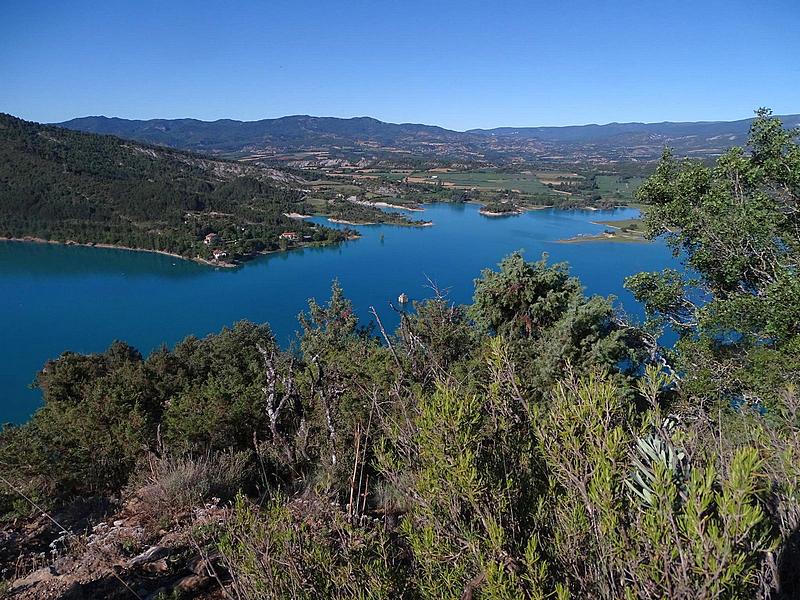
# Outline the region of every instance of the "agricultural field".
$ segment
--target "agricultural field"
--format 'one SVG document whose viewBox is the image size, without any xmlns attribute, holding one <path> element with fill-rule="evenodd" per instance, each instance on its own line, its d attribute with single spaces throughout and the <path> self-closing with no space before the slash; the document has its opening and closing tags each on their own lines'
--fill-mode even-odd
<svg viewBox="0 0 800 600">
<path fill-rule="evenodd" d="M 410 175 L 412 175 L 412 171 L 378 171 L 364 170 L 358 174 L 365 178 L 370 178 L 393 182 L 399 182 L 401 181 Z"/>
<path fill-rule="evenodd" d="M 478 168 L 471 170 L 441 167 L 427 169 L 395 168 L 361 168 L 351 165 L 352 171 L 342 171 L 341 166 L 320 169 L 325 173 L 325 178 L 309 182 L 312 192 L 309 197 L 330 200 L 337 198 L 355 196 L 366 202 L 386 203 L 392 206 L 409 206 L 415 208 L 426 202 L 472 201 L 485 205 L 507 204 L 515 210 L 543 206 L 553 206 L 565 208 L 578 208 L 588 206 L 605 208 L 620 204 L 629 204 L 633 199 L 634 192 L 641 182 L 641 178 L 627 173 L 600 175 L 593 171 L 579 170 L 541 170 L 521 168 L 514 172 L 492 168 Z"/>
<path fill-rule="evenodd" d="M 574 172 L 560 171 L 537 171 L 535 174 L 538 180 L 545 185 L 557 185 L 575 183 L 584 180 L 584 176 Z"/>
<path fill-rule="evenodd" d="M 475 189 L 481 191 L 497 191 L 512 190 L 525 194 L 550 194 L 551 190 L 539 180 L 535 173 L 531 171 L 524 171 L 516 173 L 504 173 L 486 170 L 467 172 L 442 172 L 442 170 L 423 172 L 416 172 L 407 176 L 410 183 L 440 184 L 444 186 L 462 189 Z"/>
<path fill-rule="evenodd" d="M 622 199 L 632 199 L 635 192 L 642 183 L 643 178 L 636 176 L 628 177 L 617 175 L 597 175 L 595 178 L 597 188 L 600 194 L 604 197 L 612 196 L 613 197 L 618 197 Z"/>
</svg>

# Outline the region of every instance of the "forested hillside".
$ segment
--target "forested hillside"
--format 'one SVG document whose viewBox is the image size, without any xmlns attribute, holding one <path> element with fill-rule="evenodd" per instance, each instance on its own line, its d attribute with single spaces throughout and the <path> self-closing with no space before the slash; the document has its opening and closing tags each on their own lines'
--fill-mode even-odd
<svg viewBox="0 0 800 600">
<path fill-rule="evenodd" d="M 207 152 L 232 152 L 262 147 L 274 147 L 284 149 L 296 149 L 308 146 L 354 144 L 359 140 L 379 143 L 386 146 L 431 140 L 440 141 L 457 141 L 462 134 L 439 127 L 415 124 L 394 124 L 367 117 L 347 119 L 299 115 L 248 122 L 226 119 L 214 121 L 203 121 L 195 119 L 169 119 L 133 120 L 98 116 L 73 119 L 59 124 L 66 128 L 97 133 L 105 133 L 172 147 Z"/>
<path fill-rule="evenodd" d="M 716 156 L 733 146 L 744 144 L 752 119 L 726 122 L 646 123 L 620 123 L 559 127 L 508 127 L 460 132 L 429 125 L 388 123 L 366 117 L 347 119 L 298 115 L 249 122 L 224 119 L 211 122 L 192 119 L 165 119 L 135 120 L 98 116 L 77 118 L 58 124 L 71 129 L 96 133 L 107 133 L 130 139 L 200 152 L 230 154 L 264 151 L 288 152 L 312 149 L 324 149 L 332 156 L 346 155 L 352 151 L 370 154 L 388 152 L 394 156 L 408 158 L 406 154 L 457 158 L 468 160 L 483 159 L 500 163 L 520 158 L 549 162 L 591 160 L 607 161 L 625 159 L 656 160 L 665 146 L 673 147 L 681 155 L 700 157 Z M 788 125 L 800 125 L 800 115 L 785 116 Z"/>
<path fill-rule="evenodd" d="M 587 297 L 565 263 L 527 262 L 516 253 L 479 275 L 470 306 L 455 306 L 439 291 L 402 314 L 396 332 L 359 323 L 344 291 L 335 283 L 328 303 L 309 302 L 294 349 L 280 350 L 268 326 L 243 323 L 204 339 L 191 338 L 146 357 L 120 341 L 99 355 L 64 354 L 37 374 L 45 402 L 29 423 L 0 432 L 0 564 L 9 598 L 235 598 L 536 599 L 601 598 L 702 600 L 800 597 L 800 157 L 797 135 L 763 110 L 750 131 L 750 151 L 731 149 L 713 167 L 664 155 L 657 172 L 640 187 L 639 199 L 652 205 L 646 220 L 649 236 L 666 235 L 689 269 L 634 275 L 626 284 L 647 307 L 647 323 L 626 321 L 608 297 Z M 659 334 L 668 324 L 680 339 L 672 349 L 658 346 Z"/>
<path fill-rule="evenodd" d="M 31 237 L 64 242 L 97 243 L 170 252 L 190 258 L 210 258 L 215 249 L 226 253 L 226 261 L 281 247 L 280 234 L 288 228 L 296 232 L 301 240 L 322 241 L 337 239 L 343 234 L 286 218 L 282 213 L 303 210 L 298 181 L 281 173 L 104 136 L 31 123 L 6 115 L 0 115 L 0 237 L 18 238 Z M 219 234 L 214 244 L 203 243 L 209 233 Z"/>
</svg>

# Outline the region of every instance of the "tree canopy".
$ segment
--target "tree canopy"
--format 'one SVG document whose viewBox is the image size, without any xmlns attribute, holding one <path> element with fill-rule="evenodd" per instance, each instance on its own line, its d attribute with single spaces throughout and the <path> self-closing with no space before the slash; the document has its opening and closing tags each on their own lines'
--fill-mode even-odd
<svg viewBox="0 0 800 600">
<path fill-rule="evenodd" d="M 678 362 L 687 375 L 687 390 L 711 398 L 769 404 L 796 374 L 800 327 L 800 148 L 797 141 L 800 131 L 783 129 L 780 120 L 761 108 L 752 126 L 748 149 L 732 148 L 711 167 L 696 161 L 677 160 L 667 151 L 653 176 L 638 191 L 639 200 L 650 204 L 645 221 L 651 236 L 665 235 L 675 254 L 683 258 L 687 267 L 686 275 L 675 271 L 638 274 L 626 283 L 654 319 L 670 325 L 680 336 Z M 780 366 L 776 369 L 765 368 L 768 363 Z"/>
</svg>

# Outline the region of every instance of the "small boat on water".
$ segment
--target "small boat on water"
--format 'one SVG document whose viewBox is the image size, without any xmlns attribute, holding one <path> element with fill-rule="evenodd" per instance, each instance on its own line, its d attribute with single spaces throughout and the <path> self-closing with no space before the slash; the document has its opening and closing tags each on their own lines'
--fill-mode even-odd
<svg viewBox="0 0 800 600">
<path fill-rule="evenodd" d="M 406 293 L 401 293 L 398 298 L 398 302 L 401 304 L 407 304 L 409 299 Z"/>
</svg>

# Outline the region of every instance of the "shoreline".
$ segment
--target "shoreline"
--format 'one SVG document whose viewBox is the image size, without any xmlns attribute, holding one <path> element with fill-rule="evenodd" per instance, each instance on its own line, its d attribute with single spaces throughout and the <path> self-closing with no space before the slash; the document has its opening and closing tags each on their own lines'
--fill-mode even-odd
<svg viewBox="0 0 800 600">
<path fill-rule="evenodd" d="M 214 268 L 237 269 L 244 263 L 260 256 L 327 244 L 300 244 L 287 249 L 265 250 L 244 256 L 237 262 L 221 262 L 197 257 L 191 258 L 163 250 L 140 248 L 96 242 L 83 243 L 72 240 L 52 240 L 34 236 L 12 237 L 0 236 L 0 242 L 20 242 L 97 248 L 157 254 Z M 634 239 L 627 237 L 621 239 L 617 237 L 593 234 L 585 234 L 555 241 L 559 243 L 573 243 L 605 241 L 635 243 L 647 243 L 651 241 L 644 238 Z M 407 223 L 388 223 L 366 222 L 362 223 L 326 217 L 329 222 L 342 225 L 363 226 L 388 225 L 403 227 L 431 227 L 434 223 L 430 221 L 414 221 Z M 525 212 L 555 208 L 551 205 L 519 207 L 516 211 L 500 213 L 479 209 L 479 214 L 491 218 L 518 216 Z M 412 208 L 381 202 L 356 201 L 355 203 L 372 206 L 382 206 L 423 213 L 424 208 Z M 288 218 L 299 219 L 311 218 L 315 215 L 302 215 L 298 213 L 283 214 Z M 601 225 L 620 230 L 620 227 L 607 223 L 589 222 L 595 225 Z M 360 239 L 360 235 L 354 235 L 347 238 L 349 240 Z M 601 210 L 593 207 L 586 207 L 582 210 Z M 468 200 L 469 204 L 481 204 L 474 200 Z M 614 208 L 630 208 L 630 206 L 620 206 Z"/>
<path fill-rule="evenodd" d="M 389 208 L 417 212 L 424 212 L 425 208 L 417 206 L 413 207 L 406 205 L 393 204 L 382 201 L 375 201 L 377 202 L 353 200 L 352 203 L 366 206 L 380 208 Z"/>
<path fill-rule="evenodd" d="M 112 244 L 102 243 L 83 243 L 72 240 L 63 241 L 57 240 L 53 240 L 32 236 L 26 236 L 19 238 L 0 236 L 0 241 L 22 242 L 84 247 L 91 248 L 98 248 L 120 250 L 135 252 L 144 252 L 168 256 L 182 260 L 204 264 L 211 266 L 234 267 L 238 265 L 230 263 L 220 263 L 200 258 L 190 258 L 174 253 L 162 250 L 138 248 Z"/>
<path fill-rule="evenodd" d="M 433 226 L 433 221 L 411 221 L 407 223 L 377 222 L 355 222 L 329 217 L 327 217 L 327 220 L 332 223 L 356 226 L 372 226 L 379 225 L 403 227 L 429 227 Z"/>
<path fill-rule="evenodd" d="M 627 243 L 639 243 L 646 244 L 652 242 L 644 237 L 634 236 L 619 236 L 612 234 L 579 234 L 570 238 L 556 240 L 556 243 L 567 244 L 581 243 L 600 242 Z"/>
<path fill-rule="evenodd" d="M 610 222 L 608 223 L 596 221 L 590 221 L 591 224 L 610 228 L 615 229 L 621 229 L 621 226 L 616 225 L 612 225 Z"/>
<path fill-rule="evenodd" d="M 25 236 L 21 238 L 13 238 L 0 236 L 0 242 L 14 242 L 44 244 L 48 244 L 117 250 L 158 254 L 210 267 L 232 269 L 240 268 L 244 263 L 262 256 L 278 253 L 318 246 L 323 246 L 327 244 L 317 242 L 307 243 L 302 243 L 286 249 L 266 250 L 259 251 L 242 257 L 239 262 L 220 262 L 199 257 L 189 258 L 162 250 L 135 248 L 125 246 L 101 243 L 80 243 L 73 240 L 62 241 L 45 239 L 32 236 Z M 360 235 L 352 235 L 345 238 L 350 241 L 359 239 Z"/>
<path fill-rule="evenodd" d="M 327 220 L 332 223 L 349 225 L 358 226 L 371 226 L 378 225 L 378 223 L 372 222 L 356 222 L 333 218 L 334 217 L 327 217 Z"/>
<path fill-rule="evenodd" d="M 526 212 L 543 210 L 556 208 L 554 205 L 525 205 L 521 206 L 517 206 L 516 210 L 521 214 Z M 479 206 L 479 214 L 485 205 L 485 203 L 478 200 L 465 200 L 463 204 L 467 204 Z M 458 202 L 443 201 L 439 203 L 450 204 L 462 204 Z M 509 213 L 499 213 L 504 215 Z"/>
<path fill-rule="evenodd" d="M 171 252 L 160 250 L 128 247 L 126 246 L 103 243 L 82 243 L 71 240 L 64 241 L 54 240 L 50 240 L 33 236 L 25 236 L 21 238 L 15 238 L 0 236 L 0 241 L 18 242 L 72 246 L 118 250 L 133 252 L 141 252 L 164 255 L 186 261 L 213 267 L 230 268 L 238 268 L 240 264 L 229 262 L 221 262 L 204 259 L 199 257 L 193 258 L 188 258 Z"/>
<path fill-rule="evenodd" d="M 504 212 L 500 212 L 485 210 L 482 208 L 477 212 L 483 216 L 495 218 L 498 217 L 517 216 L 521 215 L 524 211 L 518 209 L 511 211 Z"/>
</svg>

